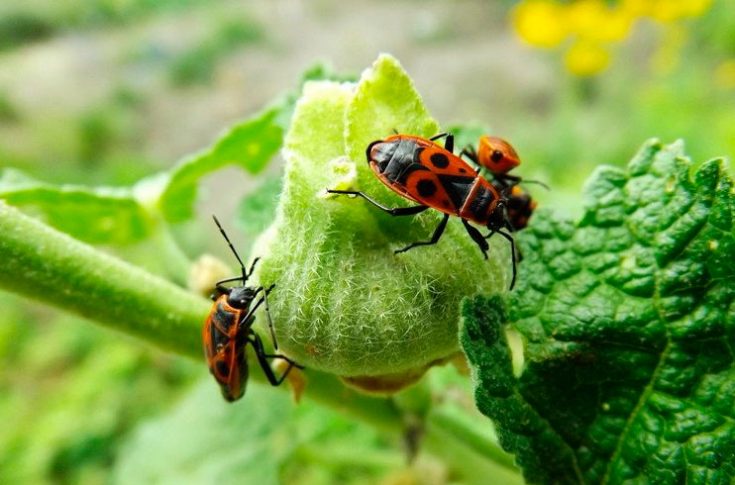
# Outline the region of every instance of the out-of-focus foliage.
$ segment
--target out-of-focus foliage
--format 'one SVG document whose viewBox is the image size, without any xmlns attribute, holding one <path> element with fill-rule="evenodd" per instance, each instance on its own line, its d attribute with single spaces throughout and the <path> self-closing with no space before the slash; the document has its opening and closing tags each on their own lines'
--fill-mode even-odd
<svg viewBox="0 0 735 485">
<path fill-rule="evenodd" d="M 230 21 L 218 26 L 217 30 L 208 37 L 189 50 L 178 56 L 172 65 L 170 73 L 172 81 L 176 84 L 182 86 L 211 83 L 215 69 L 219 62 L 238 47 L 263 40 L 265 35 L 260 25 L 251 21 L 242 21 L 234 22 Z"/>
<path fill-rule="evenodd" d="M 247 398 L 233 406 L 223 401 L 212 382 L 206 381 L 197 387 L 165 417 L 144 425 L 123 445 L 113 482 L 120 484 L 134 484 L 173 481 L 179 483 L 255 483 L 265 485 L 283 483 L 279 477 L 293 484 L 332 483 L 337 479 L 349 483 L 360 483 L 359 478 L 402 468 L 403 461 L 391 451 L 392 445 L 375 432 L 309 402 L 295 407 L 287 393 L 255 386 L 248 390 Z M 326 477 L 319 475 L 325 468 L 329 471 Z"/>
<path fill-rule="evenodd" d="M 0 300 L 0 410 L 3 422 L 0 432 L 0 483 L 43 483 L 53 481 L 60 483 L 96 483 L 105 476 L 118 450 L 120 438 L 132 429 L 142 417 L 165 410 L 181 391 L 196 376 L 203 374 L 203 369 L 189 362 L 134 345 L 131 340 L 93 326 L 77 318 L 58 314 L 44 307 L 23 305 L 15 298 L 2 294 Z M 126 400 L 124 396 L 137 396 Z"/>
</svg>

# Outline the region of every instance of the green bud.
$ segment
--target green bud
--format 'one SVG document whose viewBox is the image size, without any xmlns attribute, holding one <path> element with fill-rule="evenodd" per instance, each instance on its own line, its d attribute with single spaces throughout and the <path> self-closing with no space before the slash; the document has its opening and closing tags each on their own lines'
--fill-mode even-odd
<svg viewBox="0 0 735 485">
<path fill-rule="evenodd" d="M 276 220 L 255 245 L 254 255 L 262 257 L 258 276 L 261 285 L 277 284 L 268 299 L 281 350 L 306 367 L 331 372 L 359 383 L 363 377 L 407 375 L 407 384 L 432 363 L 443 361 L 458 351 L 457 329 L 459 302 L 467 296 L 505 291 L 508 287 L 511 263 L 508 243 L 500 237 L 491 239 L 490 261 L 486 261 L 457 218 L 452 218 L 439 244 L 398 254 L 393 251 L 415 241 L 428 239 L 441 219 L 440 212 L 431 210 L 413 217 L 391 217 L 361 199 L 326 194 L 325 188 L 360 189 L 389 207 L 415 205 L 384 186 L 371 171 L 364 156 L 367 145 L 396 131 L 429 137 L 438 133 L 438 125 L 429 115 L 406 73 L 394 58 L 382 55 L 371 68 L 364 72 L 358 84 L 327 82 L 308 82 L 297 105 L 285 144 L 286 171 Z"/>
</svg>

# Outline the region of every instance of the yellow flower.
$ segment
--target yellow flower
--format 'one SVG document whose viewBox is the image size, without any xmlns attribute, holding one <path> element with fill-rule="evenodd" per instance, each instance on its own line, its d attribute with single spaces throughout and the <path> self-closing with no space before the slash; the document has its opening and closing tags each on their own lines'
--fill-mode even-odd
<svg viewBox="0 0 735 485">
<path fill-rule="evenodd" d="M 567 6 L 567 15 L 570 30 L 582 39 L 601 42 L 609 42 L 622 40 L 629 32 L 633 18 L 625 10 L 609 7 L 603 0 L 579 0 Z"/>
<path fill-rule="evenodd" d="M 649 16 L 655 8 L 658 0 L 622 0 L 619 5 L 619 9 L 631 17 L 638 17 Z"/>
<path fill-rule="evenodd" d="M 704 13 L 710 8 L 712 4 L 712 0 L 689 0 L 685 2 L 686 4 L 686 11 L 687 15 L 692 16 L 698 16 Z"/>
<path fill-rule="evenodd" d="M 575 42 L 565 55 L 565 64 L 568 71 L 578 76 L 592 76 L 604 70 L 610 63 L 610 53 L 598 43 L 581 40 Z"/>
<path fill-rule="evenodd" d="M 549 0 L 528 0 L 522 2 L 513 9 L 512 18 L 515 29 L 522 39 L 533 46 L 550 48 L 558 45 L 567 37 L 568 33 L 564 9 L 559 5 Z"/>
<path fill-rule="evenodd" d="M 705 12 L 711 5 L 711 0 L 650 0 L 650 8 L 647 14 L 658 21 L 665 22 L 672 22 L 684 17 L 691 16 L 698 16 Z"/>
</svg>

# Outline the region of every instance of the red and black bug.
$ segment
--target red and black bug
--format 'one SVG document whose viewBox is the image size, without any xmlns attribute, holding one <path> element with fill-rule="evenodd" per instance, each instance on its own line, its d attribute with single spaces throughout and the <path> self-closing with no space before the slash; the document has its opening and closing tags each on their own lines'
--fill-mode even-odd
<svg viewBox="0 0 735 485">
<path fill-rule="evenodd" d="M 489 246 L 486 240 L 497 233 L 510 242 L 512 261 L 512 273 L 511 290 L 514 286 L 516 275 L 516 252 L 513 237 L 503 229 L 513 230 L 506 213 L 507 197 L 461 158 L 453 154 L 454 136 L 441 134 L 428 139 L 411 135 L 395 134 L 384 139 L 372 142 L 366 149 L 367 160 L 371 168 L 383 183 L 398 194 L 420 205 L 406 208 L 387 208 L 360 191 L 328 190 L 329 193 L 353 195 L 362 197 L 375 206 L 394 216 L 414 215 L 431 208 L 441 211 L 445 214 L 429 241 L 418 241 L 394 252 L 400 253 L 418 246 L 436 244 L 444 231 L 450 215 L 459 217 L 468 233 L 486 258 Z M 470 222 L 487 227 L 490 231 L 485 237 Z M 441 147 L 434 140 L 446 137 L 445 146 Z"/>
<path fill-rule="evenodd" d="M 274 349 L 278 347 L 268 307 L 267 296 L 274 289 L 275 283 L 266 289 L 262 286 L 254 287 L 247 286 L 247 280 L 252 274 L 258 258 L 254 260 L 248 272 L 241 259 L 216 217 L 215 222 L 238 261 L 243 272 L 240 276 L 217 281 L 215 292 L 212 296 L 214 303 L 202 330 L 205 356 L 211 373 L 220 386 L 223 397 L 230 402 L 236 401 L 244 395 L 249 374 L 248 364 L 245 352 L 247 344 L 251 344 L 259 364 L 271 385 L 276 386 L 281 384 L 293 367 L 304 368 L 287 357 L 279 354 L 268 354 L 259 335 L 252 328 L 255 318 L 255 311 L 264 303 Z M 268 359 L 281 358 L 290 364 L 282 375 L 277 378 L 270 366 Z M 240 286 L 227 287 L 223 284 L 240 281 Z"/>
</svg>

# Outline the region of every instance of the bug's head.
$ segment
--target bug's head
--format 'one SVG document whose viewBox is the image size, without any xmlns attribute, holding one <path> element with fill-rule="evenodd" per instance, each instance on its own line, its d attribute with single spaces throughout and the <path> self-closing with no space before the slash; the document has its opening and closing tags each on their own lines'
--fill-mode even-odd
<svg viewBox="0 0 735 485">
<path fill-rule="evenodd" d="M 241 310 L 243 309 L 247 309 L 256 296 L 256 292 L 254 288 L 245 286 L 230 288 L 228 295 L 227 304 L 233 308 Z"/>
<path fill-rule="evenodd" d="M 366 151 L 366 155 L 368 163 L 374 162 L 380 170 L 381 174 L 385 169 L 393 156 L 398 143 L 384 140 L 377 140 L 368 145 Z"/>
<path fill-rule="evenodd" d="M 520 160 L 518 155 L 514 148 L 506 141 L 498 137 L 483 135 L 480 139 L 478 153 L 478 162 L 494 174 L 505 174 L 520 164 Z"/>
<path fill-rule="evenodd" d="M 503 197 L 498 203 L 494 211 L 490 213 L 486 226 L 489 230 L 495 232 L 507 226 L 508 217 L 507 214 L 507 208 L 508 198 Z"/>
</svg>

